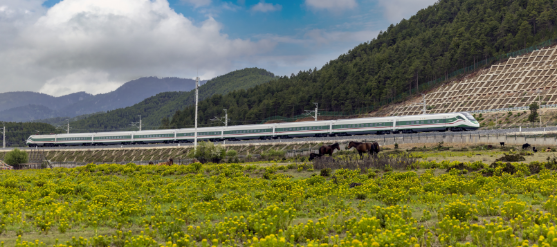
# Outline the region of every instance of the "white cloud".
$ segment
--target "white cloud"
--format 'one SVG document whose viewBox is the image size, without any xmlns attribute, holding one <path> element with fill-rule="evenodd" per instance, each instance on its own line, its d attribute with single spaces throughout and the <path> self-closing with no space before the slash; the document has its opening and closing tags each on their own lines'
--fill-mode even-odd
<svg viewBox="0 0 557 247">
<path fill-rule="evenodd" d="M 81 91 L 96 93 L 111 91 L 118 85 L 141 76 L 168 76 L 193 77 L 198 67 L 201 77 L 218 75 L 229 72 L 237 60 L 245 60 L 273 49 L 276 43 L 268 40 L 253 41 L 238 39 L 231 39 L 225 34 L 221 33 L 221 24 L 211 18 L 201 23 L 197 24 L 172 10 L 166 0 L 116 0 L 87 0 L 64 0 L 46 11 L 41 7 L 42 1 L 35 1 L 31 7 L 20 5 L 21 1 L 29 3 L 34 1 L 22 0 L 10 0 L 8 5 L 0 1 L 0 6 L 6 6 L 0 14 L 0 31 L 8 30 L 7 35 L 0 36 L 0 92 L 20 90 L 39 91 L 55 95 L 61 95 L 72 92 Z M 4 22 L 7 10 L 17 13 L 11 22 Z"/>
<path fill-rule="evenodd" d="M 262 1 L 252 7 L 251 10 L 257 12 L 267 12 L 280 11 L 282 8 L 282 6 L 278 4 L 272 5 L 274 4 L 266 3 L 263 1 Z"/>
<path fill-rule="evenodd" d="M 397 23 L 404 18 L 408 19 L 410 17 L 416 13 L 421 9 L 425 8 L 433 4 L 439 0 L 379 0 L 379 5 L 385 7 L 385 16 L 389 21 Z"/>
<path fill-rule="evenodd" d="M 242 8 L 239 6 L 229 2 L 225 2 L 224 4 L 223 2 L 222 8 L 226 10 L 233 11 L 234 11 L 234 12 L 239 10 Z"/>
<path fill-rule="evenodd" d="M 206 6 L 211 4 L 212 0 L 183 0 L 181 1 L 195 6 L 196 7 Z"/>
<path fill-rule="evenodd" d="M 86 91 L 92 94 L 97 94 L 115 90 L 121 85 L 121 82 L 110 80 L 110 76 L 107 72 L 101 71 L 92 71 L 84 69 L 85 70 L 80 70 L 73 73 L 60 76 L 49 80 L 41 87 L 40 92 L 52 95 L 64 95 L 76 92 Z"/>
<path fill-rule="evenodd" d="M 313 9 L 320 10 L 328 10 L 333 12 L 344 11 L 342 10 L 352 9 L 358 6 L 356 0 L 305 0 L 305 4 L 309 7 Z"/>
</svg>

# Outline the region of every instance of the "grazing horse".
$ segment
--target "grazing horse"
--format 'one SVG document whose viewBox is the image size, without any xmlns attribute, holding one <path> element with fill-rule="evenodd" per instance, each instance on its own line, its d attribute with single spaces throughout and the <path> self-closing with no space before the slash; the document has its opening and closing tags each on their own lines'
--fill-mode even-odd
<svg viewBox="0 0 557 247">
<path fill-rule="evenodd" d="M 174 164 L 173 159 L 171 158 L 166 162 L 160 163 L 157 165 L 165 165 L 170 166 Z"/>
<path fill-rule="evenodd" d="M 351 141 L 347 147 L 345 148 L 346 150 L 350 149 L 354 147 L 358 151 L 361 158 L 362 160 L 363 158 L 363 153 L 365 152 L 372 156 L 372 153 L 375 157 L 380 151 L 380 148 L 378 143 L 377 142 L 369 143 L 364 143 Z"/>
<path fill-rule="evenodd" d="M 338 143 L 336 143 L 329 146 L 325 145 L 326 146 L 321 146 L 319 149 L 319 156 L 324 156 L 322 155 L 329 154 L 331 157 L 335 149 L 339 150 L 340 152 L 340 147 Z"/>
</svg>

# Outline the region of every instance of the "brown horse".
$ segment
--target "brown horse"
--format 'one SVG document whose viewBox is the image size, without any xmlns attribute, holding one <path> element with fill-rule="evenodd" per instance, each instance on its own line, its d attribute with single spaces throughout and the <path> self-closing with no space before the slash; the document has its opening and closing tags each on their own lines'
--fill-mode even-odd
<svg viewBox="0 0 557 247">
<path fill-rule="evenodd" d="M 354 147 L 358 151 L 361 158 L 362 160 L 363 158 L 363 152 L 368 153 L 371 157 L 372 153 L 375 157 L 380 151 L 379 143 L 375 142 L 369 143 L 364 143 L 351 141 L 347 147 L 345 148 L 346 150 L 350 149 Z"/>
<path fill-rule="evenodd" d="M 324 156 L 322 155 L 329 154 L 331 157 L 335 149 L 339 150 L 340 152 L 340 147 L 338 143 L 336 143 L 329 146 L 325 145 L 326 146 L 321 146 L 319 149 L 319 156 Z"/>
</svg>

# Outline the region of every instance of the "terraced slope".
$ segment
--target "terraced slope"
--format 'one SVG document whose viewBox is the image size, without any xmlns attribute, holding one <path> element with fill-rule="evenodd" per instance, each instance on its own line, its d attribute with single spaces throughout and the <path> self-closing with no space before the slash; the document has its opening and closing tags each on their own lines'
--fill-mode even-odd
<svg viewBox="0 0 557 247">
<path fill-rule="evenodd" d="M 507 108 L 517 109 L 521 107 L 526 107 L 534 102 L 539 102 L 543 105 L 557 105 L 557 46 L 547 48 L 539 50 L 523 56 L 512 58 L 502 63 L 493 66 L 474 75 L 459 81 L 455 81 L 440 87 L 426 94 L 426 104 L 429 108 L 428 113 L 436 113 L 470 111 L 489 110 Z M 408 101 L 393 108 L 384 115 L 415 115 L 423 113 L 422 97 Z"/>
</svg>

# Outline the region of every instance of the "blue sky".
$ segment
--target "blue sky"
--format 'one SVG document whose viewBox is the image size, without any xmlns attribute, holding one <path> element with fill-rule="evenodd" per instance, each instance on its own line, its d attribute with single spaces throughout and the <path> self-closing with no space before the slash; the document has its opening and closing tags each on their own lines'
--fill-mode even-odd
<svg viewBox="0 0 557 247">
<path fill-rule="evenodd" d="M 435 0 L 292 0 L 288 1 L 270 0 L 63 0 L 0 0 L 0 32 L 7 34 L 0 38 L 0 81 L 20 81 L 0 88 L 0 92 L 30 89 L 53 95 L 62 95 L 83 90 L 94 94 L 112 91 L 125 82 L 143 76 L 194 78 L 198 74 L 203 80 L 247 67 L 257 67 L 266 69 L 278 75 L 287 75 L 323 65 L 361 43 L 369 41 L 388 26 L 412 15 L 420 9 L 433 4 Z"/>
</svg>

